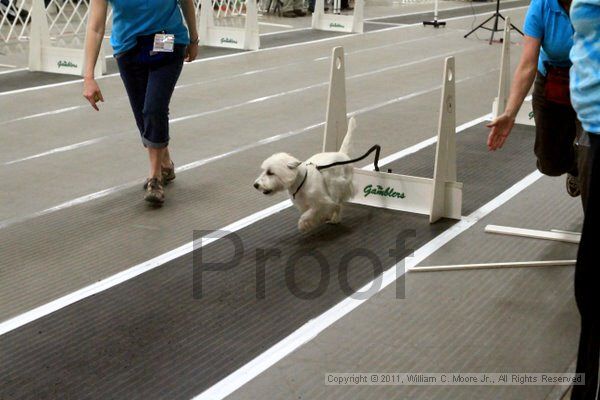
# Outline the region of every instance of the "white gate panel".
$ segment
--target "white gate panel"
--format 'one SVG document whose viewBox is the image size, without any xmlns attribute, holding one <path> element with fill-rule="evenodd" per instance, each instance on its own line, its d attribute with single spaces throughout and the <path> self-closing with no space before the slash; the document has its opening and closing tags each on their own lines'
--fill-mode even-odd
<svg viewBox="0 0 600 400">
<path fill-rule="evenodd" d="M 356 193 L 350 201 L 352 203 L 426 215 L 430 215 L 434 184 L 433 179 L 358 169 L 354 169 L 354 177 L 353 181 Z M 454 182 L 446 182 L 444 186 L 443 205 L 441 212 L 442 217 L 457 219 L 461 219 L 462 191 L 462 183 Z"/>
</svg>

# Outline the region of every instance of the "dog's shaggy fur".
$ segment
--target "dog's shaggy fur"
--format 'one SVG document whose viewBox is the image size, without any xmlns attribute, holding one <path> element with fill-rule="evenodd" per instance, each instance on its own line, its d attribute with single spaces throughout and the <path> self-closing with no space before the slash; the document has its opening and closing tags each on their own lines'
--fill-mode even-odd
<svg viewBox="0 0 600 400">
<path fill-rule="evenodd" d="M 287 190 L 294 204 L 302 214 L 298 222 L 299 231 L 307 232 L 325 222 L 336 224 L 340 222 L 343 203 L 352 197 L 354 193 L 353 180 L 353 168 L 351 164 L 333 167 L 319 171 L 316 167 L 342 161 L 350 160 L 349 154 L 351 145 L 352 135 L 356 125 L 355 118 L 350 118 L 348 129 L 339 152 L 318 153 L 303 163 L 287 153 L 277 153 L 265 160 L 262 165 L 262 173 L 253 184 L 256 189 L 267 195 Z"/>
</svg>

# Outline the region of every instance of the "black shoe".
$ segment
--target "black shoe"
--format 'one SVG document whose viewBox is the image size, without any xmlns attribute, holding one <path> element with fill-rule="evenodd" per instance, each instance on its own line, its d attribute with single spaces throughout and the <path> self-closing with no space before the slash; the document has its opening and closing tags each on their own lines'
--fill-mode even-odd
<svg viewBox="0 0 600 400">
<path fill-rule="evenodd" d="M 570 174 L 567 174 L 566 183 L 566 189 L 568 194 L 572 197 L 576 197 L 580 195 L 581 194 L 578 177 L 576 177 Z"/>
<path fill-rule="evenodd" d="M 342 12 L 343 11 L 350 11 L 354 10 L 354 7 L 352 7 L 348 5 L 349 6 L 341 7 Z"/>
<path fill-rule="evenodd" d="M 293 11 L 295 15 L 299 17 L 303 17 L 307 15 L 308 14 L 304 11 L 298 9 Z"/>
<path fill-rule="evenodd" d="M 297 16 L 295 12 L 293 11 L 287 11 L 282 13 L 282 17 L 289 18 L 296 18 Z"/>
</svg>

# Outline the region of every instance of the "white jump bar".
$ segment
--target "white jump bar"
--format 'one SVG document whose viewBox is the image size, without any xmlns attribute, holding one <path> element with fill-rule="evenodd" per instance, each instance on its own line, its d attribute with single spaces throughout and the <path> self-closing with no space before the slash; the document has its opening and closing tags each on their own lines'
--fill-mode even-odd
<svg viewBox="0 0 600 400">
<path fill-rule="evenodd" d="M 540 239 L 558 241 L 572 243 L 579 243 L 581 235 L 580 234 L 563 232 L 549 231 L 535 230 L 503 226 L 493 225 L 487 225 L 484 232 L 523 237 Z"/>
<path fill-rule="evenodd" d="M 576 264 L 576 260 L 558 260 L 556 261 L 542 261 L 520 262 L 491 263 L 471 264 L 436 266 L 416 267 L 409 270 L 412 272 L 429 272 L 440 271 L 461 270 L 484 269 L 513 268 L 539 267 L 560 266 L 573 266 Z"/>
</svg>

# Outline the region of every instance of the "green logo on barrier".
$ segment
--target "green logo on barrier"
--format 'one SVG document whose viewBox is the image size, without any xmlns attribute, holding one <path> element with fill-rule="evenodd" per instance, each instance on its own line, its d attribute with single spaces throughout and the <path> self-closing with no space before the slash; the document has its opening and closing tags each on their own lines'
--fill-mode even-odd
<svg viewBox="0 0 600 400">
<path fill-rule="evenodd" d="M 406 197 L 404 193 L 395 191 L 395 189 L 391 187 L 384 188 L 378 184 L 375 188 L 373 185 L 367 185 L 363 190 L 364 196 L 366 197 L 370 195 L 403 199 Z"/>
<path fill-rule="evenodd" d="M 69 68 L 77 68 L 78 66 L 72 62 L 71 61 L 60 60 L 57 64 L 58 68 L 64 67 Z"/>
<path fill-rule="evenodd" d="M 220 39 L 221 44 L 229 43 L 230 44 L 236 44 L 238 43 L 235 39 L 226 37 L 222 38 Z"/>
<path fill-rule="evenodd" d="M 343 28 L 341 29 L 345 28 L 345 26 L 339 23 L 333 22 L 331 23 L 330 23 L 329 27 L 332 28 Z"/>
</svg>

